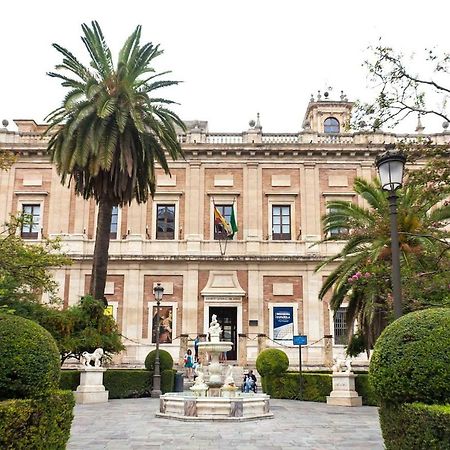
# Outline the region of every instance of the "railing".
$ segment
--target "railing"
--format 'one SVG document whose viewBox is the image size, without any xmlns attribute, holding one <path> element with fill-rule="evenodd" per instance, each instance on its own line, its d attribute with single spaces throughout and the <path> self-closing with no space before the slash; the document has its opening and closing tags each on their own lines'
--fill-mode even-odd
<svg viewBox="0 0 450 450">
<path fill-rule="evenodd" d="M 262 142 L 265 143 L 269 144 L 276 143 L 299 143 L 299 137 L 298 133 L 265 133 L 263 134 L 262 135 Z"/>
<path fill-rule="evenodd" d="M 206 136 L 206 143 L 211 144 L 239 144 L 243 143 L 243 137 L 242 133 L 207 133 Z"/>
</svg>

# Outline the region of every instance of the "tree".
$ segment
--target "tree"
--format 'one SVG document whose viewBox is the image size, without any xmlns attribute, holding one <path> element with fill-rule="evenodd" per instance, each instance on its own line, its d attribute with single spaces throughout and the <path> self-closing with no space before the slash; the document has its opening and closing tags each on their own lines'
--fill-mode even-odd
<svg viewBox="0 0 450 450">
<path fill-rule="evenodd" d="M 178 116 L 168 108 L 172 101 L 153 96 L 157 89 L 178 84 L 178 81 L 166 81 L 158 78 L 168 72 L 155 74 L 152 65 L 154 59 L 162 53 L 158 46 L 148 43 L 141 46 L 141 26 L 137 27 L 120 50 L 116 67 L 98 22 L 93 21 L 90 27 L 83 23 L 83 42 L 90 56 L 90 66 L 85 66 L 68 50 L 57 44 L 53 44 L 54 48 L 63 55 L 62 63 L 56 66 L 57 72 L 49 72 L 50 76 L 62 80 L 61 84 L 69 89 L 60 108 L 53 111 L 48 117 L 50 124 L 47 133 L 52 135 L 47 146 L 63 184 L 74 182 L 75 193 L 87 199 L 93 198 L 98 204 L 98 215 L 90 292 L 97 299 L 103 298 L 106 280 L 112 211 L 113 207 L 129 204 L 134 200 L 138 203 L 145 202 L 155 191 L 155 161 L 170 174 L 165 152 L 173 159 L 183 155 L 177 139 L 176 125 L 184 130 L 184 125 Z"/>
<path fill-rule="evenodd" d="M 341 240 L 346 241 L 341 251 L 318 265 L 317 271 L 327 266 L 337 264 L 326 280 L 319 294 L 321 300 L 331 291 L 330 307 L 335 311 L 340 307 L 344 299 L 348 299 L 347 318 L 350 330 L 356 319 L 369 349 L 390 318 L 392 307 L 392 299 L 390 283 L 390 262 L 391 256 L 389 210 L 387 195 L 381 188 L 378 180 L 370 181 L 357 178 L 354 184 L 354 191 L 368 202 L 369 208 L 361 207 L 351 202 L 336 200 L 326 203 L 329 211 L 322 219 L 325 236 L 322 242 Z M 412 280 L 404 284 L 417 286 L 405 291 L 404 302 L 405 310 L 419 309 L 427 306 L 416 298 L 417 290 L 421 284 L 416 281 L 418 274 L 422 274 L 422 287 L 425 280 L 430 288 L 448 292 L 448 283 L 434 282 L 431 276 L 442 277 L 443 270 L 447 270 L 447 281 L 450 274 L 448 263 L 450 248 L 446 240 L 450 237 L 450 233 L 443 228 L 450 221 L 450 205 L 442 202 L 446 197 L 446 192 L 433 192 L 432 196 L 426 191 L 425 186 L 407 182 L 399 192 L 398 215 L 403 280 Z M 339 236 L 331 232 L 334 230 L 341 230 Z M 439 301 L 439 294 L 433 297 Z"/>
<path fill-rule="evenodd" d="M 71 260 L 61 252 L 59 240 L 43 239 L 40 244 L 28 244 L 16 233 L 27 219 L 23 217 L 16 217 L 12 216 L 9 222 L 0 234 L 0 304 L 5 299 L 38 301 L 43 293 L 48 293 L 51 300 L 55 300 L 57 296 L 57 284 L 52 277 L 51 270 L 71 264 Z"/>
</svg>

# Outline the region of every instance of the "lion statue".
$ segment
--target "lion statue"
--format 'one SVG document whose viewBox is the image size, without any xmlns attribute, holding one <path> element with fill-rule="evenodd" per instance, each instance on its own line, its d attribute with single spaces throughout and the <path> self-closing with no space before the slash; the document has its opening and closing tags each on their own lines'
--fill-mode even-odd
<svg viewBox="0 0 450 450">
<path fill-rule="evenodd" d="M 86 351 L 82 353 L 81 360 L 82 364 L 86 366 L 91 366 L 91 361 L 93 362 L 95 367 L 100 367 L 101 365 L 101 358 L 103 357 L 104 353 L 104 352 L 102 348 L 98 348 L 92 353 L 86 352 Z"/>
<path fill-rule="evenodd" d="M 333 372 L 341 372 L 350 373 L 352 370 L 351 363 L 351 359 L 349 358 L 344 359 L 336 357 L 334 358 L 333 359 L 334 363 L 333 368 L 332 367 Z"/>
</svg>

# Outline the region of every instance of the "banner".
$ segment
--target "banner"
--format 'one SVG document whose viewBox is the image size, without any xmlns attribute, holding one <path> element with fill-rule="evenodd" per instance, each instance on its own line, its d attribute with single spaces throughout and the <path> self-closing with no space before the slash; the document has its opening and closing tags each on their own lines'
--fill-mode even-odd
<svg viewBox="0 0 450 450">
<path fill-rule="evenodd" d="M 168 344 L 172 343 L 173 335 L 173 317 L 172 306 L 160 306 L 160 328 L 159 343 L 164 344 Z M 152 333 L 152 343 L 156 343 L 157 314 L 157 307 L 153 305 Z"/>
<path fill-rule="evenodd" d="M 277 306 L 273 308 L 273 340 L 292 340 L 294 335 L 294 323 L 293 306 Z"/>
</svg>

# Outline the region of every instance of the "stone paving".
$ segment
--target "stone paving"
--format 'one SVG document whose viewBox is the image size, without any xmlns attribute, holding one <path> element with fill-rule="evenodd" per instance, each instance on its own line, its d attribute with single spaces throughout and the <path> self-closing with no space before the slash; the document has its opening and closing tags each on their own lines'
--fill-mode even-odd
<svg viewBox="0 0 450 450">
<path fill-rule="evenodd" d="M 154 417 L 160 402 L 156 399 L 144 398 L 142 399 L 112 400 L 105 404 L 89 405 L 77 405 L 74 410 L 75 416 L 72 427 L 71 438 L 68 445 L 68 450 L 83 449 L 91 450 L 104 449 L 166 449 L 215 449 L 274 450 L 297 449 L 333 450 L 364 449 L 372 450 L 384 448 L 378 420 L 377 407 L 358 407 L 352 408 L 329 406 L 323 403 L 305 402 L 286 400 L 271 400 L 271 407 L 275 417 L 270 419 L 238 423 L 221 422 L 207 423 L 197 423 L 168 420 Z"/>
</svg>

